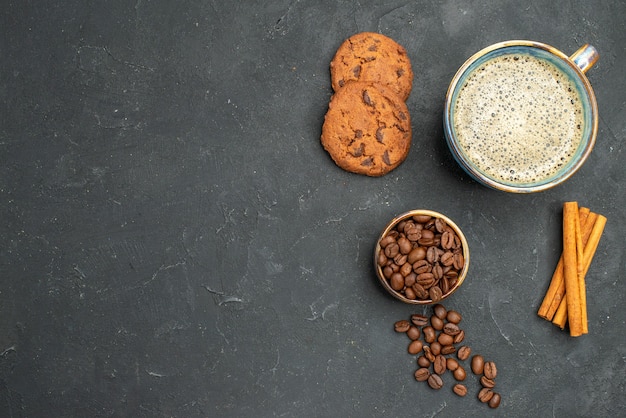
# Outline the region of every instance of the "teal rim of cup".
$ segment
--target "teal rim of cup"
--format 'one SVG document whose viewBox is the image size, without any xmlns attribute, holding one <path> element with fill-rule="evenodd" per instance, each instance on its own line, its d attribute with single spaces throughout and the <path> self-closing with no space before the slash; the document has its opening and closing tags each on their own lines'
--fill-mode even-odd
<svg viewBox="0 0 626 418">
<path fill-rule="evenodd" d="M 490 46 L 473 55 L 459 68 L 448 89 L 444 111 L 444 131 L 447 143 L 455 159 L 463 169 L 467 173 L 480 183 L 494 189 L 517 193 L 530 193 L 548 189 L 560 184 L 571 177 L 583 164 L 593 149 L 597 135 L 598 115 L 597 104 L 593 90 L 587 78 L 580 68 L 566 55 L 555 48 L 548 45 L 532 41 L 519 40 L 502 42 Z M 584 126 L 581 143 L 573 156 L 567 164 L 552 176 L 537 182 L 528 183 L 506 182 L 499 179 L 495 179 L 476 167 L 471 160 L 463 151 L 455 139 L 454 123 L 454 104 L 460 90 L 468 76 L 477 68 L 488 60 L 506 54 L 531 55 L 550 62 L 567 75 L 576 87 L 583 106 Z"/>
</svg>

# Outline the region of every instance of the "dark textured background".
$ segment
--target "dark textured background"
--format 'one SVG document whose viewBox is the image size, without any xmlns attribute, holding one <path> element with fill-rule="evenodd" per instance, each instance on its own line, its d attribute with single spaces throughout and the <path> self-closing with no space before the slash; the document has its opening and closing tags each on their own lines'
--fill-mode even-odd
<svg viewBox="0 0 626 418">
<path fill-rule="evenodd" d="M 626 414 L 625 245 L 624 147 L 626 132 L 625 78 L 626 6 L 623 2 L 498 2 L 497 6 L 477 1 L 170 1 L 7 1 L 0 13 L 0 416 L 6 417 L 399 416 L 617 416 Z M 600 50 L 600 62 L 588 73 L 600 106 L 598 143 L 588 162 L 571 180 L 553 190 L 531 195 L 513 195 L 489 190 L 470 180 L 454 162 L 443 141 L 442 110 L 446 87 L 463 60 L 489 44 L 510 39 L 530 39 L 548 43 L 570 54 L 587 41 Z M 375 238 L 393 215 L 415 208 L 438 210 L 455 220 L 467 235 L 472 254 L 469 278 L 446 305 L 462 312 L 469 345 L 498 364 L 502 406 L 494 412 L 474 399 L 479 383 L 468 377 L 469 397 L 454 397 L 450 376 L 439 393 L 413 380 L 414 358 L 406 353 L 406 338 L 393 332 L 393 322 L 425 310 L 404 305 L 388 296 L 375 280 L 371 264 Z M 341 41 L 359 31 L 379 31 L 406 46 L 416 75 L 409 106 L 415 136 L 407 162 L 384 178 L 366 178 L 337 169 L 318 141 L 331 92 L 328 65 Z M 561 251 L 561 204 L 571 199 L 607 216 L 609 222 L 588 276 L 589 335 L 574 339 L 535 315 Z"/>
</svg>

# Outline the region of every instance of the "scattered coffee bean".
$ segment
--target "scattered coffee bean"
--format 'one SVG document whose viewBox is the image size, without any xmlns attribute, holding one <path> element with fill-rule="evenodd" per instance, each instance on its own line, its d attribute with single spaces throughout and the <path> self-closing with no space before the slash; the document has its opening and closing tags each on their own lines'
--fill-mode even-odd
<svg viewBox="0 0 626 418">
<path fill-rule="evenodd" d="M 453 343 L 454 338 L 450 335 L 444 333 L 440 333 L 437 340 L 442 346 L 451 346 Z"/>
<path fill-rule="evenodd" d="M 453 337 L 457 335 L 461 332 L 461 330 L 458 325 L 449 322 L 444 325 L 443 330 L 446 335 L 449 335 Z"/>
<path fill-rule="evenodd" d="M 484 368 L 484 358 L 480 355 L 475 355 L 472 357 L 471 364 L 471 369 L 474 374 L 479 375 L 483 374 Z"/>
<path fill-rule="evenodd" d="M 433 368 L 436 374 L 440 375 L 444 374 L 447 368 L 446 363 L 446 359 L 442 354 L 435 356 L 435 360 L 433 364 Z"/>
<path fill-rule="evenodd" d="M 446 359 L 446 365 L 447 369 L 453 372 L 459 367 L 459 364 L 457 360 L 451 357 Z"/>
<path fill-rule="evenodd" d="M 453 374 L 454 378 L 458 381 L 464 381 L 466 378 L 466 372 L 464 368 L 460 365 L 459 365 L 456 370 L 454 370 Z"/>
<path fill-rule="evenodd" d="M 494 394 L 494 392 L 489 388 L 484 388 L 479 391 L 478 398 L 481 402 L 486 403 L 488 403 L 492 398 Z"/>
<path fill-rule="evenodd" d="M 418 381 L 425 381 L 429 379 L 430 373 L 428 369 L 426 368 L 419 368 L 414 374 L 415 379 Z"/>
<path fill-rule="evenodd" d="M 489 362 L 485 362 L 483 372 L 485 376 L 489 379 L 495 379 L 497 375 L 497 370 L 495 362 L 491 361 L 487 361 Z"/>
<path fill-rule="evenodd" d="M 442 388 L 443 384 L 443 381 L 441 377 L 437 374 L 431 374 L 428 378 L 428 385 L 432 388 L 437 390 Z"/>
<path fill-rule="evenodd" d="M 498 393 L 493 393 L 493 395 L 490 400 L 489 399 L 488 406 L 491 408 L 498 408 L 501 402 L 501 395 Z"/>
<path fill-rule="evenodd" d="M 417 314 L 411 315 L 410 321 L 403 320 L 394 322 L 394 331 L 406 333 L 410 340 L 407 350 L 409 354 L 416 355 L 418 368 L 414 373 L 415 380 L 426 381 L 430 387 L 437 390 L 442 388 L 444 384 L 442 377 L 448 369 L 458 383 L 467 379 L 467 372 L 461 363 L 471 358 L 470 365 L 472 372 L 479 377 L 482 388 L 478 394 L 478 399 L 492 408 L 498 408 L 501 402 L 501 395 L 495 392 L 497 369 L 494 361 L 485 361 L 482 355 L 472 355 L 472 349 L 466 345 L 457 347 L 465 338 L 465 331 L 459 327 L 462 317 L 457 311 L 446 309 L 440 302 L 433 306 L 431 315 Z M 411 288 L 424 285 L 431 290 L 434 285 L 434 275 L 440 282 L 453 276 L 446 276 L 450 271 L 447 266 L 437 273 L 434 268 L 427 266 L 427 270 L 420 273 L 410 272 L 402 279 L 413 283 Z M 387 251 L 391 254 L 396 252 L 394 261 L 411 254 L 417 258 L 424 255 L 415 253 L 415 247 L 409 249 L 405 241 L 399 239 L 400 233 L 397 231 L 389 237 L 393 237 L 393 243 L 399 248 Z M 397 274 L 403 275 L 402 266 L 391 264 L 385 266 L 386 277 L 390 278 Z M 421 234 L 422 230 L 408 222 L 403 222 L 400 230 L 411 230 L 411 236 L 416 237 Z M 468 390 L 465 384 L 457 383 L 451 388 L 455 394 L 461 397 L 466 396 Z M 445 252 L 440 249 L 438 253 L 431 249 L 430 259 L 441 258 Z M 421 236 L 434 242 L 441 239 L 437 235 L 431 237 L 427 232 Z M 413 264 L 418 265 L 427 259 L 423 258 Z M 430 219 L 428 225 L 434 225 L 434 219 Z M 379 261 L 387 255 L 379 254 Z M 456 357 L 450 356 L 456 352 Z"/>
<path fill-rule="evenodd" d="M 425 341 L 430 344 L 434 342 L 436 338 L 436 334 L 435 329 L 431 326 L 427 326 L 422 329 L 424 336 Z"/>
<path fill-rule="evenodd" d="M 435 315 L 433 315 L 430 319 L 431 326 L 435 329 L 435 330 L 440 331 L 444 328 L 444 321 Z"/>
<path fill-rule="evenodd" d="M 481 375 L 480 381 L 481 385 L 486 388 L 491 388 L 492 390 L 495 386 L 495 380 L 489 378 L 484 375 L 482 377 Z"/>
<path fill-rule="evenodd" d="M 430 367 L 431 363 L 423 354 L 422 356 L 418 357 L 417 362 L 418 365 L 423 368 L 427 368 Z"/>
<path fill-rule="evenodd" d="M 423 347 L 424 355 L 431 363 L 434 362 L 435 358 L 435 356 L 432 352 L 430 346 L 425 346 Z"/>
<path fill-rule="evenodd" d="M 461 384 L 457 384 L 453 386 L 453 392 L 457 395 L 462 397 L 466 396 L 467 392 L 467 389 L 465 385 Z"/>
<path fill-rule="evenodd" d="M 428 317 L 421 315 L 417 314 L 413 314 L 412 316 L 411 314 L 411 321 L 415 326 L 422 327 L 428 324 Z"/>
<path fill-rule="evenodd" d="M 456 347 L 453 345 L 446 345 L 441 348 L 441 354 L 447 355 L 452 354 L 456 351 Z"/>
<path fill-rule="evenodd" d="M 437 304 L 433 306 L 433 311 L 436 317 L 438 317 L 440 319 L 446 319 L 447 313 L 447 309 L 441 304 Z"/>
<path fill-rule="evenodd" d="M 408 337 L 412 340 L 418 340 L 420 336 L 421 332 L 420 332 L 419 328 L 418 328 L 414 326 L 410 326 L 408 330 L 406 332 Z"/>
<path fill-rule="evenodd" d="M 459 325 L 458 324 L 461 322 L 462 318 L 462 317 L 457 311 L 453 310 L 449 310 L 448 312 L 447 310 L 447 318 L 448 322 Z"/>
<path fill-rule="evenodd" d="M 468 346 L 463 346 L 459 348 L 457 352 L 457 358 L 462 361 L 464 361 L 468 359 L 471 353 L 471 348 Z"/>
<path fill-rule="evenodd" d="M 401 332 L 403 333 L 408 331 L 411 325 L 408 320 L 399 320 L 401 321 L 397 321 L 394 325 L 394 330 L 397 332 Z"/>
<path fill-rule="evenodd" d="M 414 340 L 409 344 L 408 349 L 409 354 L 415 355 L 421 351 L 423 347 L 423 343 L 419 340 Z"/>
</svg>

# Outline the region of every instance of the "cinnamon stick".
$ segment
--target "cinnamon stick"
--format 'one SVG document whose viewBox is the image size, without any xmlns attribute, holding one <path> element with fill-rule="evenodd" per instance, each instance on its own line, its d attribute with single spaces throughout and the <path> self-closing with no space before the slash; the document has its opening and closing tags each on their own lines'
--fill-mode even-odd
<svg viewBox="0 0 626 418">
<path fill-rule="evenodd" d="M 538 311 L 538 315 L 543 318 L 550 321 L 552 320 L 561 302 L 565 296 L 565 285 L 563 275 L 563 256 L 561 255 L 553 275 L 548 289 Z M 581 238 L 584 246 L 585 245 L 591 232 L 595 220 L 598 215 L 591 212 L 589 208 L 581 207 L 579 210 L 579 216 L 581 227 Z"/>
<path fill-rule="evenodd" d="M 591 212 L 588 221 L 590 226 L 583 239 L 586 243 L 583 252 L 583 269 L 582 274 L 579 278 L 579 285 L 581 292 L 581 300 L 583 319 L 583 334 L 588 333 L 588 325 L 586 299 L 586 294 L 585 277 L 590 267 L 594 255 L 596 251 L 602 234 L 607 221 L 606 217 Z M 566 294 L 564 294 L 552 319 L 552 323 L 564 329 L 567 322 L 567 309 Z"/>
<path fill-rule="evenodd" d="M 579 284 L 581 299 L 581 307 L 583 326 L 583 332 L 584 334 L 588 333 L 588 320 L 587 315 L 586 292 L 585 277 L 588 271 L 596 251 L 605 226 L 607 221 L 606 216 L 598 215 L 583 251 L 582 274 L 579 275 Z"/>
<path fill-rule="evenodd" d="M 563 206 L 563 267 L 567 306 L 567 313 L 570 335 L 575 337 L 583 334 L 582 311 L 580 286 L 578 273 L 577 244 L 579 241 L 576 236 L 580 231 L 577 202 L 565 202 Z"/>
<path fill-rule="evenodd" d="M 567 303 L 566 298 L 562 298 L 557 310 L 554 315 L 553 320 L 552 318 L 552 323 L 558 326 L 563 330 L 567 322 Z"/>
</svg>

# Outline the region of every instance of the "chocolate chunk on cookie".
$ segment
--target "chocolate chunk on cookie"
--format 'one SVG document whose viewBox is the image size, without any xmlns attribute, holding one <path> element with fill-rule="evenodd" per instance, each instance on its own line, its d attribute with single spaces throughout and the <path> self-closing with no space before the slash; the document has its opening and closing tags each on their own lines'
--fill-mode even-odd
<svg viewBox="0 0 626 418">
<path fill-rule="evenodd" d="M 330 101 L 322 129 L 321 142 L 323 146 L 337 165 L 347 171 L 370 176 L 382 176 L 399 166 L 407 157 L 411 142 L 411 129 L 410 116 L 405 102 L 386 86 L 370 83 L 350 81 L 334 93 Z"/>
<path fill-rule="evenodd" d="M 410 60 L 405 49 L 392 39 L 381 34 L 370 32 L 362 32 L 352 36 L 342 43 L 330 64 L 331 79 L 333 90 L 337 91 L 349 81 L 361 81 L 382 84 L 391 88 L 402 100 L 406 101 L 410 94 L 412 88 L 413 74 Z"/>
</svg>

